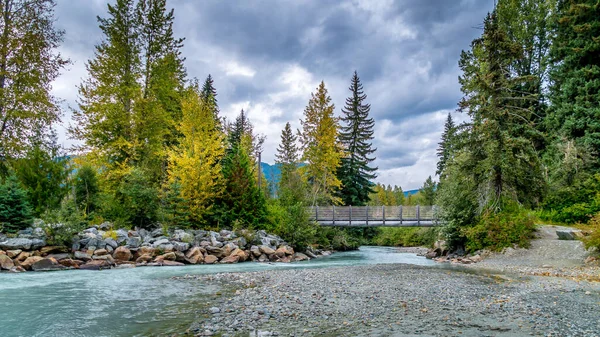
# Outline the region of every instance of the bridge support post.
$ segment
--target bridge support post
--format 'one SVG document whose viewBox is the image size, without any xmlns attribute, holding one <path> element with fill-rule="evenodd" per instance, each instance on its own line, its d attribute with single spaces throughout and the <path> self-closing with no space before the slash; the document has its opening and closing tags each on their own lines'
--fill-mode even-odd
<svg viewBox="0 0 600 337">
<path fill-rule="evenodd" d="M 380 206 L 382 207 L 382 218 L 383 224 L 385 227 L 386 222 L 385 211 L 385 207 L 384 205 Z"/>
<path fill-rule="evenodd" d="M 316 206 L 315 207 L 315 221 L 318 222 L 319 222 L 318 207 L 319 209 L 318 205 Z"/>
<path fill-rule="evenodd" d="M 400 217 L 399 215 L 400 221 L 400 225 L 402 225 L 403 219 L 403 207 L 401 204 L 399 207 L 400 213 L 399 211 Z"/>
<path fill-rule="evenodd" d="M 370 206 L 366 205 L 366 227 L 369 227 L 369 207 Z"/>
<path fill-rule="evenodd" d="M 419 226 L 420 224 L 420 207 L 418 204 L 416 207 L 417 223 Z"/>
<path fill-rule="evenodd" d="M 349 209 L 349 225 L 351 228 L 352 224 L 352 207 L 350 204 Z"/>
<path fill-rule="evenodd" d="M 332 218 L 333 226 L 335 226 L 335 207 L 333 204 L 332 209 Z"/>
</svg>

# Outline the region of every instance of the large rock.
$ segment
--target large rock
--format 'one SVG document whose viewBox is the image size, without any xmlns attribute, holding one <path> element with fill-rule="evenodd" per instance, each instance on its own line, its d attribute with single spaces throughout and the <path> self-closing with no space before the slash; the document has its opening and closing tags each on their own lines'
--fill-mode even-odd
<svg viewBox="0 0 600 337">
<path fill-rule="evenodd" d="M 13 260 L 9 257 L 6 255 L 0 255 L 0 269 L 9 270 L 15 266 Z"/>
<path fill-rule="evenodd" d="M 556 230 L 556 233 L 560 241 L 561 240 L 576 240 L 581 238 L 585 236 L 583 234 L 580 230 L 566 229 L 564 230 Z"/>
<path fill-rule="evenodd" d="M 156 257 L 155 262 L 159 262 L 160 263 L 166 260 L 175 261 L 177 257 L 175 253 L 174 252 L 170 252 Z"/>
<path fill-rule="evenodd" d="M 114 259 L 120 261 L 127 261 L 131 260 L 133 255 L 129 249 L 123 246 L 119 247 L 117 247 L 113 254 Z"/>
<path fill-rule="evenodd" d="M 151 256 L 156 256 L 157 254 L 157 249 L 153 247 L 142 246 L 144 247 L 140 247 L 137 251 L 136 254 L 139 258 L 139 256 L 147 254 Z"/>
<path fill-rule="evenodd" d="M 259 245 L 259 250 L 263 253 L 267 255 L 271 255 L 275 253 L 275 250 L 271 248 L 270 247 L 265 245 L 261 245 L 260 247 Z"/>
<path fill-rule="evenodd" d="M 29 256 L 30 258 L 31 254 L 30 252 L 22 252 L 13 260 L 20 262 L 25 261 Z"/>
<path fill-rule="evenodd" d="M 205 256 L 204 261 L 205 264 L 213 264 L 218 261 L 218 258 L 215 256 L 210 254 Z"/>
<path fill-rule="evenodd" d="M 235 244 L 231 243 L 227 243 L 227 244 L 223 246 L 222 251 L 222 257 L 225 257 L 231 255 L 231 254 L 234 250 L 238 248 Z"/>
<path fill-rule="evenodd" d="M 143 240 L 139 237 L 135 236 L 133 237 L 129 237 L 126 242 L 126 245 L 131 248 L 137 248 L 141 245 L 142 241 Z"/>
<path fill-rule="evenodd" d="M 302 253 L 295 253 L 293 257 L 293 260 L 296 261 L 301 261 L 310 260 L 310 258 L 306 255 Z"/>
<path fill-rule="evenodd" d="M 60 262 L 58 263 L 68 268 L 71 268 L 78 269 L 81 263 L 82 265 L 83 261 L 70 259 L 64 259 L 57 262 Z"/>
<path fill-rule="evenodd" d="M 116 231 L 117 237 L 116 241 L 119 245 L 127 241 L 128 237 L 128 233 L 124 229 L 120 229 Z"/>
<path fill-rule="evenodd" d="M 111 255 L 93 255 L 92 258 L 94 260 L 102 260 L 107 262 L 108 264 L 113 265 L 116 263 Z"/>
<path fill-rule="evenodd" d="M 197 264 L 203 262 L 204 258 L 203 259 L 203 254 L 200 248 L 198 247 L 193 247 L 186 253 L 185 258 L 186 261 L 191 264 Z"/>
<path fill-rule="evenodd" d="M 190 244 L 186 242 L 174 242 L 173 244 L 175 251 L 181 252 L 185 252 L 186 251 L 190 248 Z"/>
<path fill-rule="evenodd" d="M 173 236 L 171 237 L 175 240 L 185 243 L 189 243 L 193 242 L 194 238 L 195 237 L 191 234 L 183 230 L 175 230 Z"/>
<path fill-rule="evenodd" d="M 153 260 L 153 256 L 149 254 L 144 254 L 140 256 L 135 260 L 136 264 L 142 263 L 146 263 L 151 261 Z"/>
<path fill-rule="evenodd" d="M 42 256 L 44 256 L 55 253 L 66 253 L 69 251 L 67 247 L 61 246 L 45 246 L 40 249 Z"/>
<path fill-rule="evenodd" d="M 165 260 L 161 262 L 163 266 L 185 266 L 185 264 L 180 262 L 168 260 Z"/>
<path fill-rule="evenodd" d="M 92 255 L 82 251 L 75 251 L 74 254 L 75 259 L 81 260 L 84 261 L 88 261 L 92 259 Z"/>
<path fill-rule="evenodd" d="M 19 249 L 24 250 L 31 250 L 32 248 L 33 240 L 29 239 L 21 238 L 11 238 L 9 239 L 5 239 L 5 241 L 1 242 L 0 243 L 0 249 L 7 250 L 15 250 Z"/>
<path fill-rule="evenodd" d="M 13 259 L 19 255 L 22 251 L 22 250 L 17 249 L 19 250 L 10 250 L 6 251 L 6 254 L 9 258 Z"/>
<path fill-rule="evenodd" d="M 251 253 L 256 257 L 259 257 L 262 253 L 259 248 L 258 246 L 252 246 L 250 249 Z"/>
<path fill-rule="evenodd" d="M 20 263 L 21 267 L 22 267 L 27 270 L 30 270 L 32 265 L 37 262 L 43 259 L 42 257 L 38 256 L 33 256 L 26 258 L 24 261 Z"/>
<path fill-rule="evenodd" d="M 294 255 L 295 251 L 294 250 L 291 246 L 285 245 L 284 245 L 280 247 L 280 249 L 282 248 L 286 255 Z"/>
<path fill-rule="evenodd" d="M 81 265 L 80 265 L 79 269 L 86 270 L 94 270 L 109 269 L 111 265 L 108 261 L 104 260 L 93 260 Z"/>
<path fill-rule="evenodd" d="M 220 263 L 227 264 L 237 263 L 240 259 L 240 257 L 236 255 L 231 255 L 224 258 L 220 261 Z"/>
<path fill-rule="evenodd" d="M 243 262 L 247 260 L 249 256 L 246 252 L 238 248 L 237 247 L 234 251 L 233 250 L 229 256 L 238 256 L 239 258 L 239 262 Z"/>
<path fill-rule="evenodd" d="M 269 257 L 267 255 L 263 254 L 259 256 L 258 261 L 259 262 L 267 262 L 269 261 Z"/>
<path fill-rule="evenodd" d="M 205 248 L 207 252 L 211 254 L 212 255 L 219 257 L 223 255 L 223 250 L 224 249 L 213 246 L 206 246 Z"/>
<path fill-rule="evenodd" d="M 152 246 L 155 247 L 159 247 L 159 246 L 164 244 L 168 244 L 170 243 L 168 239 L 166 238 L 162 238 L 164 239 L 160 239 L 153 242 Z"/>
<path fill-rule="evenodd" d="M 94 255 L 98 256 L 107 255 L 108 253 L 109 252 L 105 249 L 98 249 L 94 251 Z"/>
<path fill-rule="evenodd" d="M 64 253 L 60 253 L 62 254 L 52 254 L 45 256 L 47 257 L 56 259 L 58 261 L 65 259 L 66 259 L 70 258 L 70 254 Z"/>
<path fill-rule="evenodd" d="M 282 258 L 286 256 L 286 251 L 287 251 L 284 247 L 280 247 L 275 251 L 274 255 L 275 255 L 280 258 Z"/>
<path fill-rule="evenodd" d="M 111 247 L 112 249 L 116 249 L 118 246 L 118 244 L 114 239 L 110 238 L 105 239 L 105 241 L 108 249 L 108 247 Z"/>
<path fill-rule="evenodd" d="M 65 267 L 57 262 L 56 259 L 52 258 L 44 258 L 32 264 L 31 269 L 34 271 L 54 271 L 61 270 L 65 269 Z"/>
</svg>

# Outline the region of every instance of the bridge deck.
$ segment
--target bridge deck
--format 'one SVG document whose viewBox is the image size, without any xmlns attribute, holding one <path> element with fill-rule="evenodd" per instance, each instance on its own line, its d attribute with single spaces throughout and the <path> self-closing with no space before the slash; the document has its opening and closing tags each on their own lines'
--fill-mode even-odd
<svg viewBox="0 0 600 337">
<path fill-rule="evenodd" d="M 350 227 L 431 227 L 440 225 L 437 218 L 436 206 L 367 206 L 359 207 L 345 206 L 341 207 L 329 206 L 315 206 L 310 209 L 311 218 L 323 226 Z"/>
</svg>

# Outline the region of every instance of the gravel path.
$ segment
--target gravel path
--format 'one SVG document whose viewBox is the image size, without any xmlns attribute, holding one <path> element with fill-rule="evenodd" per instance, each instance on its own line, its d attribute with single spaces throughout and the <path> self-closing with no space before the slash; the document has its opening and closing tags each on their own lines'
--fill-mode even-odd
<svg viewBox="0 0 600 337">
<path fill-rule="evenodd" d="M 190 334 L 198 336 L 221 334 L 226 336 L 474 336 L 600 336 L 600 283 L 576 282 L 567 278 L 528 277 L 490 274 L 466 268 L 449 266 L 429 267 L 395 264 L 353 267 L 272 271 L 184 277 L 197 279 L 200 284 L 219 284 L 222 288 L 222 295 L 213 297 L 201 311 L 196 322 L 190 329 Z"/>
</svg>

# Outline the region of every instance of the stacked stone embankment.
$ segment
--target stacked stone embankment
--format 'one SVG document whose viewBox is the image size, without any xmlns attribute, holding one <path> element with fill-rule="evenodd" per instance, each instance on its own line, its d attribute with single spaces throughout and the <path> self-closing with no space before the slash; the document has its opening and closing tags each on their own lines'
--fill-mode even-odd
<svg viewBox="0 0 600 337">
<path fill-rule="evenodd" d="M 100 226 L 91 227 L 74 236 L 71 247 L 47 245 L 46 233 L 40 228 L 32 228 L 21 231 L 14 237 L 8 237 L 0 233 L 0 271 L 20 272 L 27 271 L 49 271 L 69 269 L 78 269 L 97 270 L 113 268 L 128 268 L 146 266 L 176 266 L 223 263 L 236 263 L 249 261 L 266 262 L 281 262 L 286 263 L 306 260 L 330 253 L 309 249 L 305 253 L 295 252 L 293 248 L 278 236 L 268 234 L 264 231 L 251 232 L 243 230 L 237 232 L 226 230 L 216 231 L 194 230 L 174 230 L 167 233 L 161 228 L 150 230 L 143 229 L 131 230 L 122 229 L 110 230 L 110 224 L 106 223 Z"/>
</svg>

